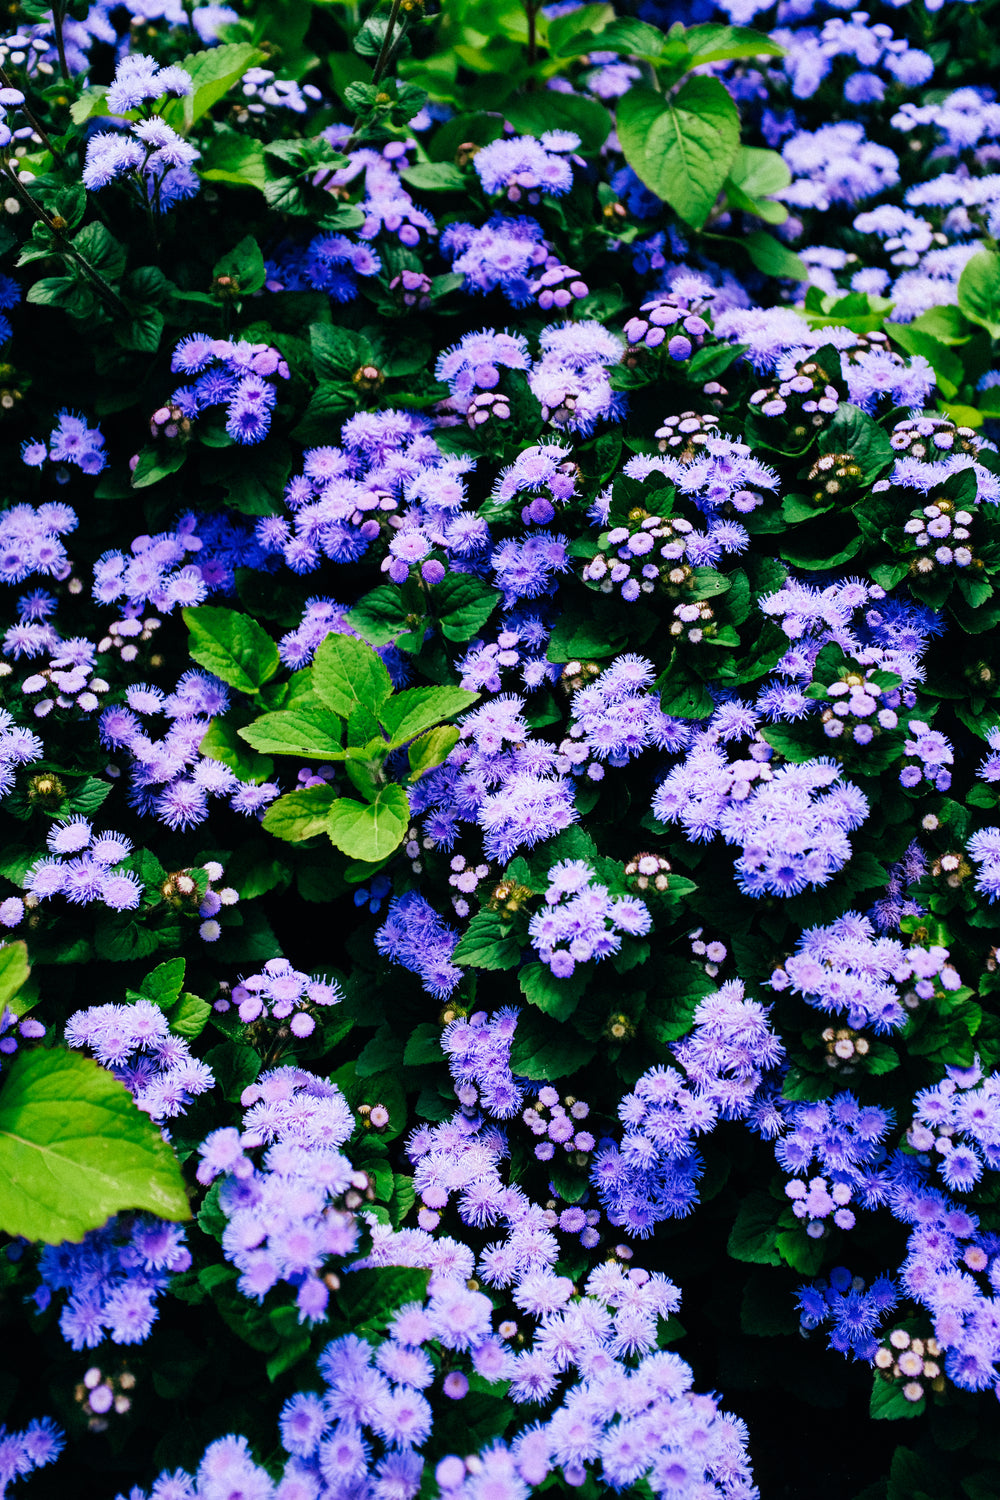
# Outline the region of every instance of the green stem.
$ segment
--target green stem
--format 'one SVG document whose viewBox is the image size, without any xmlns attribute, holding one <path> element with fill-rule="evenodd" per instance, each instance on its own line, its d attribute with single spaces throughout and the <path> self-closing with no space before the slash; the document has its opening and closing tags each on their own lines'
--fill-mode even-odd
<svg viewBox="0 0 1000 1500">
<path fill-rule="evenodd" d="M 61 160 L 61 153 L 55 146 L 48 134 L 26 103 L 20 106 L 21 112 L 32 129 L 43 145 L 53 156 L 56 161 Z M 4 68 L 0 65 L 0 86 L 7 88 L 18 88 Z"/>
<path fill-rule="evenodd" d="M 94 286 L 104 301 L 118 316 L 128 317 L 128 310 L 116 291 L 94 266 L 75 248 L 41 204 L 20 181 L 16 173 L 12 171 L 8 163 L 4 162 L 1 169 L 17 197 L 52 234 L 62 254 L 76 262 Z"/>
<path fill-rule="evenodd" d="M 53 6 L 53 18 L 55 39 L 62 77 L 65 82 L 70 82 L 70 74 L 66 55 L 63 28 L 66 12 L 66 5 L 58 3 Z"/>
<path fill-rule="evenodd" d="M 393 0 L 392 6 L 382 44 L 376 62 L 371 82 L 377 86 L 387 67 L 390 57 L 393 34 L 401 6 L 401 0 Z"/>
</svg>

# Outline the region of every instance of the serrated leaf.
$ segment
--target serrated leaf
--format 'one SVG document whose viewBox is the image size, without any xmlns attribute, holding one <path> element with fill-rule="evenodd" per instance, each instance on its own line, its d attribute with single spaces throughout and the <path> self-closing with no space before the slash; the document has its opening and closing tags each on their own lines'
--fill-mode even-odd
<svg viewBox="0 0 1000 1500">
<path fill-rule="evenodd" d="M 417 780 L 428 771 L 442 764 L 458 742 L 459 734 L 457 727 L 450 725 L 442 725 L 428 731 L 412 742 L 408 751 L 408 758 L 411 781 Z"/>
<path fill-rule="evenodd" d="M 556 978 L 546 966 L 538 961 L 524 966 L 518 973 L 519 986 L 527 1001 L 558 1021 L 565 1021 L 573 1014 L 586 987 L 589 977 L 585 968 L 581 966 L 568 978 Z"/>
<path fill-rule="evenodd" d="M 341 742 L 343 723 L 339 717 L 325 710 L 311 711 L 290 709 L 265 713 L 237 733 L 256 750 L 272 754 L 295 755 L 334 761 L 344 759 L 345 753 Z"/>
<path fill-rule="evenodd" d="M 780 1265 L 783 1261 L 776 1244 L 778 1232 L 777 1221 L 777 1206 L 765 1193 L 751 1192 L 741 1203 L 728 1242 L 728 1252 L 734 1259 L 757 1264 Z"/>
<path fill-rule="evenodd" d="M 384 859 L 403 842 L 410 820 L 410 806 L 405 790 L 400 786 L 393 784 L 381 789 L 372 803 L 365 805 L 348 798 L 337 798 L 331 805 L 326 825 L 326 830 L 334 846 L 353 859 L 374 863 Z"/>
<path fill-rule="evenodd" d="M 500 603 L 500 592 L 485 580 L 470 574 L 449 574 L 435 587 L 432 598 L 442 632 L 448 639 L 458 642 L 466 642 L 474 636 Z"/>
<path fill-rule="evenodd" d="M 379 720 L 390 737 L 393 747 L 401 746 L 424 731 L 453 717 L 471 706 L 478 700 L 480 694 L 451 686 L 407 689 L 386 701 L 379 711 Z"/>
<path fill-rule="evenodd" d="M 489 970 L 504 970 L 516 967 L 520 959 L 521 945 L 509 932 L 504 930 L 505 925 L 497 912 L 486 907 L 473 916 L 452 955 L 454 963 Z"/>
<path fill-rule="evenodd" d="M 332 632 L 324 638 L 315 655 L 313 666 L 313 686 L 317 695 L 330 710 L 345 719 L 359 706 L 376 714 L 392 693 L 392 681 L 383 662 L 370 645 L 355 637 Z"/>
<path fill-rule="evenodd" d="M 266 61 L 265 54 L 253 45 L 241 42 L 212 47 L 188 55 L 180 60 L 180 65 L 192 77 L 193 89 L 191 95 L 168 102 L 161 112 L 166 122 L 176 130 L 186 133 L 237 82 L 249 68 Z"/>
<path fill-rule="evenodd" d="M 669 102 L 652 89 L 641 86 L 630 88 L 618 101 L 616 127 L 626 160 L 638 177 L 696 230 L 704 226 L 739 149 L 739 116 L 730 94 L 718 80 L 704 77 L 690 78 Z"/>
<path fill-rule="evenodd" d="M 138 1110 L 127 1088 L 96 1062 L 76 1052 L 53 1049 L 20 1053 L 5 1068 L 0 1093 L 0 1224 L 5 1232 L 49 1244 L 78 1239 L 122 1209 L 145 1209 L 167 1220 L 184 1220 L 191 1214 L 178 1163 L 156 1124 Z"/>
<path fill-rule="evenodd" d="M 851 453 L 861 468 L 864 485 L 872 483 L 895 458 L 896 454 L 885 431 L 867 414 L 848 402 L 840 402 L 830 424 L 820 433 L 818 445 L 821 453 Z"/>
<path fill-rule="evenodd" d="M 300 842 L 325 832 L 331 807 L 336 799 L 336 792 L 331 786 L 306 788 L 288 793 L 270 804 L 264 813 L 263 827 L 274 836 L 290 842 Z"/>
<path fill-rule="evenodd" d="M 245 693 L 254 694 L 277 673 L 281 665 L 277 647 L 270 635 L 252 617 L 233 610 L 212 606 L 184 608 L 182 615 L 190 633 L 189 652 L 193 660 L 228 684 Z"/>
<path fill-rule="evenodd" d="M 169 1029 L 176 1035 L 185 1039 L 192 1040 L 201 1034 L 212 1012 L 212 1007 L 203 999 L 191 993 L 184 993 L 168 1013 Z"/>
<path fill-rule="evenodd" d="M 185 973 L 185 959 L 178 957 L 157 965 L 140 983 L 138 995 L 165 1010 L 169 1010 L 178 1000 L 182 992 Z"/>
<path fill-rule="evenodd" d="M 216 717 L 211 722 L 199 745 L 199 751 L 202 756 L 219 761 L 233 771 L 243 781 L 258 783 L 269 779 L 273 771 L 273 761 L 268 757 L 258 753 L 240 742 L 236 725 L 226 717 Z"/>
</svg>

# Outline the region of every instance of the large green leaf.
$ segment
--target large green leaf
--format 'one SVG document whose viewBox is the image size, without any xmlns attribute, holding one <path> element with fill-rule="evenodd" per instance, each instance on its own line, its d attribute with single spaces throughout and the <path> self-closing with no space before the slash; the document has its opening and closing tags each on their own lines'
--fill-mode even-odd
<svg viewBox="0 0 1000 1500">
<path fill-rule="evenodd" d="M 450 640 L 464 642 L 472 638 L 500 603 L 500 593 L 485 580 L 470 574 L 449 574 L 436 586 L 433 596 L 434 606 L 438 613 L 442 633 Z"/>
<path fill-rule="evenodd" d="M 702 228 L 728 175 L 739 147 L 739 115 L 726 88 L 715 78 L 697 77 L 689 79 L 670 101 L 648 87 L 633 87 L 618 101 L 617 130 L 626 160 L 642 181 L 694 228 Z"/>
<path fill-rule="evenodd" d="M 345 755 L 341 742 L 343 723 L 337 716 L 325 710 L 315 711 L 286 710 L 266 713 L 239 731 L 239 735 L 256 750 L 272 754 L 286 754 L 333 760 L 343 760 Z"/>
<path fill-rule="evenodd" d="M 6 1065 L 0 1095 L 0 1225 L 6 1233 L 52 1244 L 78 1239 L 123 1209 L 145 1209 L 165 1219 L 182 1220 L 191 1215 L 177 1159 L 154 1123 L 139 1111 L 126 1087 L 96 1062 L 76 1052 L 54 1049 L 23 1052 Z"/>
<path fill-rule="evenodd" d="M 961 274 L 958 286 L 958 308 L 969 320 L 986 329 L 993 339 L 1000 337 L 1000 255 L 992 251 L 980 251 L 969 260 Z"/>
<path fill-rule="evenodd" d="M 379 711 L 379 720 L 390 736 L 393 747 L 400 746 L 415 738 L 426 730 L 448 719 L 468 708 L 477 701 L 479 694 L 456 687 L 442 686 L 406 690 L 390 698 Z"/>
<path fill-rule="evenodd" d="M 317 787 L 309 787 L 291 792 L 279 798 L 268 807 L 264 814 L 263 825 L 267 831 L 286 841 L 299 842 L 326 831 L 328 815 L 337 795 L 331 786 Z"/>
<path fill-rule="evenodd" d="M 270 635 L 251 617 L 237 611 L 211 606 L 201 606 L 182 610 L 183 618 L 190 632 L 189 652 L 193 660 L 241 692 L 254 694 L 279 671 L 280 659 L 276 645 Z"/>
<path fill-rule="evenodd" d="M 333 633 L 324 638 L 315 655 L 313 667 L 313 686 L 317 695 L 328 708 L 345 719 L 359 706 L 377 712 L 392 692 L 392 681 L 383 662 L 370 645 L 355 637 Z"/>
<path fill-rule="evenodd" d="M 783 56 L 786 49 L 767 35 L 749 28 L 713 23 L 692 26 L 683 37 L 692 59 L 691 66 L 713 62 L 755 56 Z"/>
<path fill-rule="evenodd" d="M 739 242 L 746 251 L 754 265 L 766 275 L 798 281 L 808 280 L 808 268 L 802 259 L 775 237 L 766 231 L 758 230 L 743 236 Z"/>
<path fill-rule="evenodd" d="M 430 729 L 410 744 L 408 754 L 411 781 L 415 780 L 430 770 L 443 763 L 459 740 L 459 732 L 456 726 L 446 725 Z"/>
<path fill-rule="evenodd" d="M 352 858 L 372 863 L 385 859 L 403 842 L 410 820 L 410 808 L 406 793 L 402 787 L 392 784 L 381 789 L 371 804 L 363 804 L 352 799 L 340 798 L 332 803 L 326 826 L 328 834 L 333 845 Z"/>
<path fill-rule="evenodd" d="M 186 56 L 179 63 L 192 78 L 192 95 L 169 102 L 162 111 L 163 118 L 175 129 L 186 132 L 240 79 L 249 68 L 267 60 L 265 54 L 249 43 L 235 43 L 206 49 Z"/>
<path fill-rule="evenodd" d="M 7 1006 L 17 1014 L 23 1013 L 16 1003 L 17 994 L 28 982 L 30 971 L 27 944 L 22 940 L 3 943 L 0 947 L 0 1017 Z"/>
</svg>

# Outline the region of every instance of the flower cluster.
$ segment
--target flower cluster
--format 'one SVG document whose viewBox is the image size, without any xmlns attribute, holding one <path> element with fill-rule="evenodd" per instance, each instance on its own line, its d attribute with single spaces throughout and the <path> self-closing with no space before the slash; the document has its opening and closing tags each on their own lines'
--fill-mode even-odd
<svg viewBox="0 0 1000 1500">
<path fill-rule="evenodd" d="M 368 1181 L 339 1150 L 351 1134 L 355 1120 L 339 1088 L 305 1070 L 288 1065 L 264 1073 L 242 1092 L 243 1128 L 224 1127 L 211 1132 L 199 1146 L 198 1180 L 207 1185 L 222 1175 L 218 1206 L 228 1222 L 221 1238 L 224 1253 L 240 1272 L 239 1291 L 260 1301 L 282 1280 L 295 1288 L 300 1321 L 323 1321 L 331 1288 L 321 1274 L 328 1257 L 346 1258 L 357 1246 L 358 1229 L 346 1196 L 354 1188 L 355 1208 Z M 260 1167 L 250 1153 L 266 1146 Z"/>
<path fill-rule="evenodd" d="M 122 1214 L 112 1218 L 100 1229 L 87 1233 L 81 1242 L 44 1247 L 39 1262 L 40 1283 L 34 1293 L 35 1306 L 41 1311 L 50 1306 L 54 1293 L 69 1293 L 58 1319 L 61 1333 L 74 1350 L 98 1347 L 106 1336 L 119 1345 L 145 1342 L 158 1315 L 157 1299 L 169 1286 L 172 1275 L 186 1270 L 192 1265 L 184 1228 L 145 1214 Z"/>
<path fill-rule="evenodd" d="M 277 349 L 267 344 L 214 338 L 198 332 L 184 337 L 175 348 L 171 361 L 172 371 L 198 377 L 190 383 L 177 388 L 169 398 L 170 408 L 159 409 L 150 420 L 154 435 L 177 436 L 169 430 L 173 409 L 189 422 L 211 407 L 225 405 L 225 432 L 238 444 L 256 444 L 263 441 L 269 431 L 278 394 L 274 379 L 289 380 L 290 374 L 288 364 Z"/>
<path fill-rule="evenodd" d="M 315 1008 L 339 1004 L 344 997 L 338 982 L 310 976 L 294 969 L 287 959 L 273 959 L 265 963 L 262 973 L 243 978 L 233 987 L 229 998 L 221 998 L 214 1003 L 215 1012 L 224 1013 L 235 1006 L 242 1023 L 249 1024 L 262 1019 L 288 1023 L 289 1029 L 294 1036 L 304 1038 L 312 1035 L 316 1025 Z"/>
<path fill-rule="evenodd" d="M 104 1003 L 76 1011 L 68 1021 L 64 1032 L 69 1047 L 91 1050 L 97 1061 L 129 1088 L 139 1109 L 158 1122 L 184 1115 L 192 1100 L 215 1086 L 215 1077 L 208 1064 L 192 1055 L 187 1040 L 171 1031 L 168 1015 L 156 1004 L 140 997 L 130 1004 Z"/>
<path fill-rule="evenodd" d="M 529 926 L 531 940 L 542 961 L 556 978 L 566 979 L 572 975 L 577 964 L 607 958 L 620 949 L 623 936 L 642 937 L 652 929 L 652 921 L 648 909 L 637 897 L 626 895 L 612 897 L 608 887 L 595 880 L 596 872 L 586 860 L 564 860 L 549 868 L 544 907 L 532 916 Z"/>
</svg>

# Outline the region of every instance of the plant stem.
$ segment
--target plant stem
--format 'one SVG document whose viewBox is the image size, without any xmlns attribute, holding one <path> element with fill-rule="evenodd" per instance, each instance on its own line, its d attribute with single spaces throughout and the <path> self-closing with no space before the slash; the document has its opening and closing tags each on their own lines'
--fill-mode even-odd
<svg viewBox="0 0 1000 1500">
<path fill-rule="evenodd" d="M 61 252 L 76 263 L 87 276 L 107 305 L 119 316 L 128 317 L 128 310 L 116 291 L 94 266 L 75 248 L 41 204 L 28 190 L 5 161 L 1 169 L 19 200 L 45 225 L 56 241 Z"/>
<path fill-rule="evenodd" d="M 63 28 L 66 12 L 65 3 L 56 3 L 53 7 L 53 18 L 55 39 L 62 77 L 65 82 L 70 82 L 70 74 L 66 55 Z"/>
<path fill-rule="evenodd" d="M 387 67 L 390 57 L 393 34 L 401 6 L 401 0 L 392 0 L 392 5 L 386 29 L 376 62 L 371 82 L 377 86 Z"/>
<path fill-rule="evenodd" d="M 61 160 L 61 153 L 55 146 L 48 134 L 26 103 L 19 107 L 26 120 L 43 145 L 53 156 L 57 160 Z M 0 86 L 7 88 L 17 88 L 17 86 L 0 64 Z"/>
</svg>

